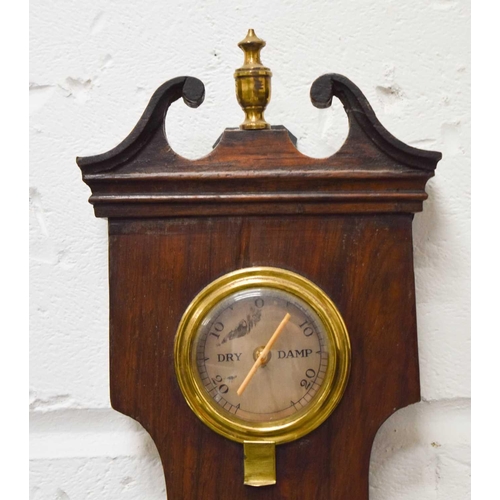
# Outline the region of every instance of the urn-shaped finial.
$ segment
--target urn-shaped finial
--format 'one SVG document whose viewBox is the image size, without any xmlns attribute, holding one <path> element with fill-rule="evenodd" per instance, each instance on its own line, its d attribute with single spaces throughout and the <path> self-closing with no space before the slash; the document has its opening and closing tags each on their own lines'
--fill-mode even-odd
<svg viewBox="0 0 500 500">
<path fill-rule="evenodd" d="M 260 59 L 260 51 L 267 43 L 256 36 L 254 30 L 250 29 L 245 39 L 241 41 L 238 45 L 243 51 L 245 57 L 243 66 L 236 70 L 234 75 L 236 84 L 236 92 L 238 101 L 245 113 L 245 120 L 240 126 L 241 129 L 248 130 L 269 129 L 270 125 L 264 119 L 263 113 L 270 100 L 271 94 L 271 78 L 272 74 L 269 68 L 263 66 Z"/>
</svg>

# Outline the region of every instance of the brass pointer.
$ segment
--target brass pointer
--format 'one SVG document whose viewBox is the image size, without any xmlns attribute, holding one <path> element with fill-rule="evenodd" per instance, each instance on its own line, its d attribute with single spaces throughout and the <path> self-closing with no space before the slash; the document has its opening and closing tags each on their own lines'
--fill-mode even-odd
<svg viewBox="0 0 500 500">
<path fill-rule="evenodd" d="M 257 359 L 237 391 L 237 395 L 240 396 L 244 391 L 257 370 L 263 363 L 267 356 L 271 348 L 283 330 L 290 318 L 291 317 L 289 313 L 287 313 L 277 328 L 264 348 Z"/>
</svg>

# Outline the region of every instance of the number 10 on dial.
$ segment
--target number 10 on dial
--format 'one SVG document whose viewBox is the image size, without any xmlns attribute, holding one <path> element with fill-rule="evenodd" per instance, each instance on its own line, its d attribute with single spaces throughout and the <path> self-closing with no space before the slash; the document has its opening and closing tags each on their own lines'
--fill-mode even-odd
<svg viewBox="0 0 500 500">
<path fill-rule="evenodd" d="M 283 269 L 255 267 L 232 272 L 214 281 L 196 296 L 181 319 L 175 342 L 175 365 L 178 382 L 185 398 L 192 410 L 208 427 L 225 437 L 244 444 L 245 449 L 244 482 L 255 487 L 276 483 L 274 451 L 275 445 L 301 438 L 322 423 L 339 403 L 347 384 L 350 365 L 350 342 L 345 325 L 335 305 L 321 289 L 304 277 Z"/>
</svg>

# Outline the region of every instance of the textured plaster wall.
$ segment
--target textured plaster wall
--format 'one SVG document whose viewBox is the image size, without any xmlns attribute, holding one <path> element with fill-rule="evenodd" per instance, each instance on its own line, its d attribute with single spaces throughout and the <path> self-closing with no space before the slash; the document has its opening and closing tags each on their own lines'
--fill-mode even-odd
<svg viewBox="0 0 500 500">
<path fill-rule="evenodd" d="M 225 127 L 238 125 L 243 117 L 234 97 L 233 70 L 243 62 L 237 43 L 251 26 L 268 43 L 261 56 L 273 72 L 273 98 L 265 117 L 273 124 L 285 124 L 298 138 L 299 150 L 314 157 L 333 154 L 345 138 L 347 122 L 339 103 L 324 111 L 311 107 L 308 96 L 311 81 L 327 71 L 345 74 L 363 90 L 382 123 L 397 137 L 413 146 L 441 151 L 444 157 L 428 187 L 429 199 L 414 221 L 414 233 L 422 402 L 400 411 L 385 423 L 373 444 L 370 500 L 465 499 L 470 497 L 469 201 L 470 117 L 469 3 L 461 0 L 387 0 L 191 1 L 35 0 L 31 2 L 30 136 L 31 154 L 30 202 L 31 350 L 31 496 L 32 500 L 135 499 L 163 499 L 165 487 L 157 452 L 148 435 L 137 424 L 110 409 L 108 391 L 107 221 L 95 219 L 74 157 L 105 152 L 122 140 L 136 123 L 155 88 L 174 76 L 193 75 L 206 83 L 206 102 L 195 111 L 178 102 L 172 108 L 167 125 L 173 148 L 190 159 L 206 154 Z"/>
</svg>

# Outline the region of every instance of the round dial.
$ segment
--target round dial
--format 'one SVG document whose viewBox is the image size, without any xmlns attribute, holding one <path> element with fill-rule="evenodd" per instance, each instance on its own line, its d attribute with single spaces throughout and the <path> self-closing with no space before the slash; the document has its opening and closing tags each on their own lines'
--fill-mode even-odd
<svg viewBox="0 0 500 500">
<path fill-rule="evenodd" d="M 311 402 L 324 382 L 329 362 L 330 347 L 324 326 L 313 309 L 295 295 L 276 289 L 259 287 L 233 293 L 218 304 L 205 316 L 197 333 L 193 353 L 196 359 L 197 372 L 205 390 L 221 409 L 248 422 L 269 422 L 282 419 L 300 411 Z M 274 333 L 284 320 L 283 326 L 267 355 L 261 359 L 260 365 L 239 394 L 239 389 Z"/>
<path fill-rule="evenodd" d="M 272 441 L 278 444 L 300 438 L 322 423 L 339 403 L 347 383 L 350 365 L 350 342 L 344 323 L 336 307 L 326 294 L 312 282 L 297 274 L 280 268 L 254 267 L 231 272 L 212 282 L 194 298 L 181 319 L 175 341 L 174 357 L 176 373 L 180 388 L 189 406 L 206 425 L 223 436 L 236 441 Z"/>
</svg>

